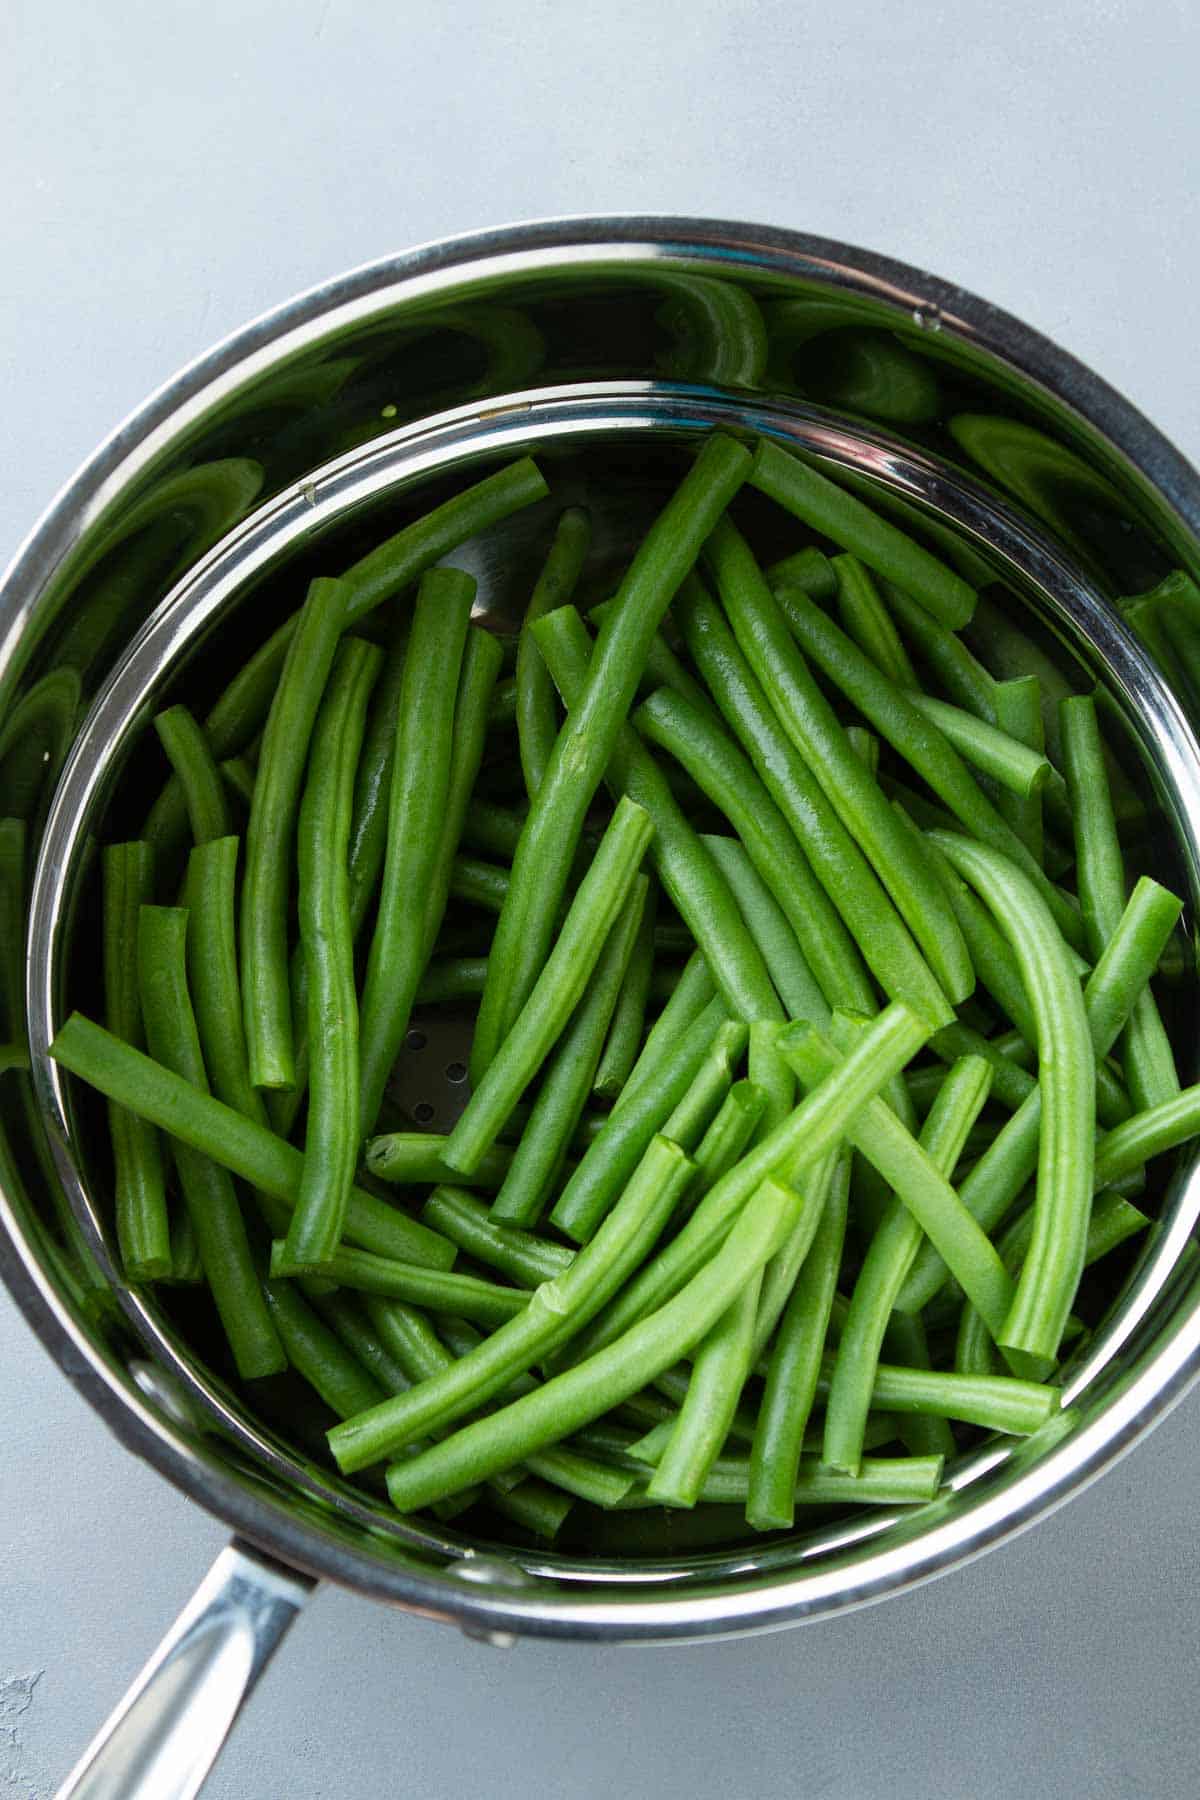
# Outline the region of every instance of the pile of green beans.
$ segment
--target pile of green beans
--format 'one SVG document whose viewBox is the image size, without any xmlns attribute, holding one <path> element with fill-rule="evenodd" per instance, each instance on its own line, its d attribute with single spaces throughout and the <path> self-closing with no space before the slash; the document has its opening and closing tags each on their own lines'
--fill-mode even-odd
<svg viewBox="0 0 1200 1800">
<path fill-rule="evenodd" d="M 100 860 L 104 1022 L 72 1013 L 51 1054 L 106 1102 L 113 1230 L 127 1282 L 204 1286 L 216 1329 L 205 1350 L 224 1379 L 320 1414 L 333 1473 L 444 1521 L 490 1509 L 519 1537 L 587 1539 L 598 1510 L 723 1507 L 730 1535 L 792 1529 L 798 1507 L 917 1506 L 938 1493 L 946 1460 L 989 1434 L 1034 1435 L 1057 1413 L 1062 1370 L 1086 1342 L 1164 1187 L 1164 1154 L 1200 1133 L 1200 1087 L 1182 1087 L 1154 981 L 1180 922 L 1181 901 L 1129 859 L 1118 829 L 1134 789 L 1103 741 L 1094 697 L 1047 684 L 1045 659 L 1006 628 L 996 669 L 970 631 L 977 595 L 937 552 L 781 445 L 710 436 L 612 591 L 593 578 L 587 505 L 559 507 L 528 458 L 485 479 L 311 588 L 302 606 L 213 697 L 187 694 L 153 720 L 167 780 L 139 838 L 106 843 Z M 537 501 L 552 515 L 514 645 L 473 622 L 476 584 L 453 557 L 479 530 Z M 445 1132 L 396 1111 L 391 1070 L 451 1017 L 461 1022 L 460 1113 Z M 776 503 L 794 543 L 764 570 L 743 527 L 742 485 Z"/>
</svg>

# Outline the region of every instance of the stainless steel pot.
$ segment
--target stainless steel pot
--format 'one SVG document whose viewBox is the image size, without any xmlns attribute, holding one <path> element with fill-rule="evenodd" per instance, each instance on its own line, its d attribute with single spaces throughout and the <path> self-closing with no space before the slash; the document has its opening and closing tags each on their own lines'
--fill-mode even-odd
<svg viewBox="0 0 1200 1800">
<path fill-rule="evenodd" d="M 126 783 L 148 703 L 187 656 L 202 658 L 312 566 L 337 567 L 342 546 L 490 461 L 534 445 L 567 489 L 579 469 L 601 467 L 614 505 L 604 524 L 614 555 L 681 448 L 715 427 L 769 431 L 814 454 L 935 535 L 952 520 L 976 579 L 1002 577 L 1049 658 L 1100 679 L 1173 828 L 1174 876 L 1200 894 L 1200 756 L 1181 699 L 1165 687 L 1110 603 L 1180 565 L 1200 574 L 1200 479 L 1140 415 L 1079 364 L 1011 318 L 937 279 L 833 243 L 737 224 L 634 218 L 537 224 L 431 246 L 342 277 L 252 324 L 169 383 L 103 446 L 50 508 L 0 586 L 0 810 L 25 817 L 30 871 L 28 1025 L 33 1070 L 0 1079 L 0 1266 L 10 1289 L 55 1360 L 128 1447 L 231 1526 L 236 1536 L 123 1707 L 79 1765 L 69 1791 L 90 1794 L 194 1794 L 248 1690 L 315 1579 L 327 1578 L 499 1643 L 522 1633 L 646 1643 L 776 1628 L 878 1600 L 963 1561 L 1034 1521 L 1097 1476 L 1179 1398 L 1200 1372 L 1200 1293 L 1191 1238 L 1200 1203 L 1192 1161 L 1182 1157 L 1166 1210 L 1117 1304 L 1068 1380 L 1069 1412 L 1029 1446 L 992 1445 L 963 1459 L 932 1506 L 729 1549 L 625 1557 L 536 1553 L 405 1523 L 337 1481 L 227 1391 L 153 1298 L 121 1288 L 108 1255 L 106 1213 L 71 1101 L 43 1053 L 61 1009 L 71 922 L 95 820 L 120 767 Z M 527 537 L 522 526 L 472 548 L 490 607 L 502 614 L 510 601 L 499 567 L 520 566 Z"/>
</svg>

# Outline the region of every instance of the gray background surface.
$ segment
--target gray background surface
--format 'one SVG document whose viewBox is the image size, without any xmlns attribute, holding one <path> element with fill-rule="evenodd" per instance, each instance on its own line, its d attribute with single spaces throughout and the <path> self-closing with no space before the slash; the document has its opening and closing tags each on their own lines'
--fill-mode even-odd
<svg viewBox="0 0 1200 1800">
<path fill-rule="evenodd" d="M 524 6 L 343 4 L 338 0 L 176 0 L 164 7 L 127 0 L 6 0 L 0 8 L 0 420 L 0 559 L 97 439 L 179 364 L 261 309 L 341 269 L 421 240 L 497 222 L 569 212 L 659 210 L 742 217 L 825 233 L 909 259 L 985 294 L 1077 351 L 1200 460 L 1196 359 L 1200 330 L 1198 11 L 1191 0 L 959 0 L 959 5 L 706 0 L 525 0 Z M 724 1797 L 1077 1796 L 1098 1800 L 1190 1794 L 1198 1789 L 1196 1502 L 1200 1479 L 1200 1399 L 1193 1398 L 1097 1488 L 1019 1542 L 915 1594 L 831 1624 L 757 1641 L 653 1653 L 525 1644 L 506 1655 L 332 1591 L 320 1595 L 266 1679 L 208 1791 L 221 1799 L 391 1794 Z M 118 1450 L 0 1297 L 0 1795 L 47 1796 L 223 1541 L 221 1529 Z"/>
</svg>

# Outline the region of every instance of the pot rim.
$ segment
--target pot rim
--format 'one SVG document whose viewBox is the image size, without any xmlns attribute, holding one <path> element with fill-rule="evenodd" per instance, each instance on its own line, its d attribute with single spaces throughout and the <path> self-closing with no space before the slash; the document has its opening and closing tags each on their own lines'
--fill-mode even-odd
<svg viewBox="0 0 1200 1800">
<path fill-rule="evenodd" d="M 804 276 L 881 302 L 972 346 L 1057 399 L 1171 509 L 1185 533 L 1200 541 L 1200 476 L 1149 420 L 1104 381 L 1046 337 L 954 284 L 868 251 L 821 238 L 745 223 L 632 214 L 543 220 L 439 240 L 369 263 L 311 288 L 231 334 L 163 384 L 106 439 L 51 502 L 0 581 L 0 655 L 17 643 L 32 598 L 96 520 L 199 416 L 306 343 L 392 304 L 399 285 L 409 299 L 441 295 L 483 272 L 535 275 L 569 263 L 733 263 L 757 273 Z M 424 1574 L 410 1563 L 388 1563 L 331 1536 L 232 1479 L 211 1452 L 187 1439 L 108 1362 L 72 1319 L 0 1193 L 0 1275 L 52 1357 L 127 1448 L 150 1462 L 177 1487 L 262 1549 L 307 1573 L 478 1631 L 643 1642 L 733 1635 L 835 1614 L 906 1589 L 975 1556 L 1033 1523 L 1090 1482 L 1164 1416 L 1200 1375 L 1200 1301 L 1173 1330 L 1145 1367 L 1100 1413 L 960 1520 L 949 1519 L 886 1549 L 871 1549 L 851 1568 L 797 1570 L 706 1588 L 512 1586 L 456 1579 L 454 1567 Z"/>
</svg>

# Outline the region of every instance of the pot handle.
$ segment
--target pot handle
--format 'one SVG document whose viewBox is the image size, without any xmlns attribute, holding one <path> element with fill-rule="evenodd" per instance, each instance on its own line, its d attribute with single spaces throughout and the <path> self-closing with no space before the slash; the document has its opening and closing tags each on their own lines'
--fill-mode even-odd
<svg viewBox="0 0 1200 1800">
<path fill-rule="evenodd" d="M 310 1579 L 235 1540 L 221 1552 L 205 1579 L 119 1705 L 59 1789 L 56 1800 L 189 1800 L 198 1793 L 225 1741 L 246 1698 L 314 1586 Z"/>
</svg>

